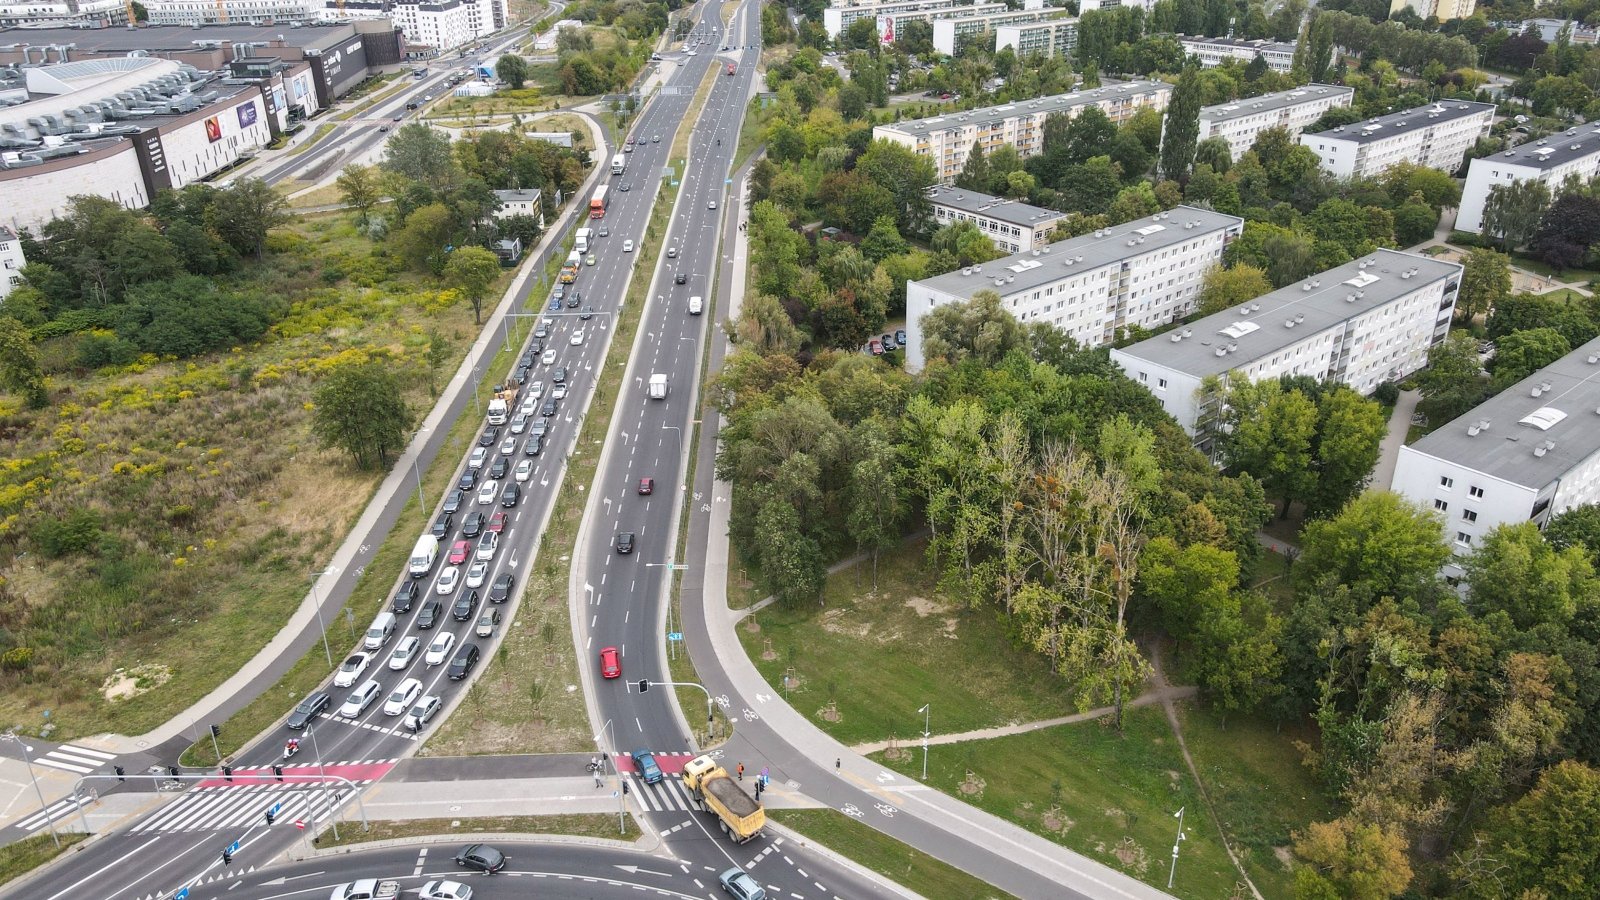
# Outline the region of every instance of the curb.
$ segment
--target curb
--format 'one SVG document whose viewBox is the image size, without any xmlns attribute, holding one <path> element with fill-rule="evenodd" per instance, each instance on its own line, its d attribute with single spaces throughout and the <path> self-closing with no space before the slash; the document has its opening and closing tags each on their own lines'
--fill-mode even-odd
<svg viewBox="0 0 1600 900">
<path fill-rule="evenodd" d="M 525 833 L 468 832 L 455 835 L 428 835 L 370 841 L 330 848 L 314 848 L 307 853 L 300 844 L 301 853 L 297 855 L 290 851 L 286 856 L 295 861 L 336 857 L 388 848 L 411 846 L 429 846 L 460 843 L 464 839 L 520 845 L 541 845 L 587 846 L 611 849 L 634 850 L 641 852 L 652 852 L 662 844 L 658 836 L 645 834 L 633 841 L 563 835 L 543 835 L 532 837 Z M 655 838 L 647 847 L 646 841 Z"/>
</svg>

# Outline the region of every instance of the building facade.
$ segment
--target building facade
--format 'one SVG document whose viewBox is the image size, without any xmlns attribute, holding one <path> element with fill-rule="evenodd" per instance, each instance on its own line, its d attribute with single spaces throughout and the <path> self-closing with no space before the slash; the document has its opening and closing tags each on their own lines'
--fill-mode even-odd
<svg viewBox="0 0 1600 900">
<path fill-rule="evenodd" d="M 1004 308 L 1021 323 L 1041 321 L 1061 329 L 1086 347 L 1109 344 L 1127 327 L 1157 328 L 1193 311 L 1205 271 L 1220 262 L 1224 246 L 1242 231 L 1243 219 L 1199 208 L 1182 206 L 1159 214 L 907 285 L 907 370 L 918 371 L 924 364 L 920 320 L 937 306 L 968 301 L 981 289 L 998 292 Z"/>
<path fill-rule="evenodd" d="M 1153 8 L 1155 0 L 1080 0 L 1080 14 L 1085 12 L 1109 10 L 1119 8 L 1139 8 L 1148 13 Z"/>
<path fill-rule="evenodd" d="M 830 37 L 838 37 L 855 22 L 862 19 L 878 20 L 885 18 L 897 21 L 931 21 L 941 15 L 956 17 L 1004 12 L 1008 8 L 1002 3 L 981 3 L 962 5 L 952 0 L 866 0 L 862 2 L 833 2 L 823 10 L 823 25 Z"/>
<path fill-rule="evenodd" d="M 1292 138 L 1317 121 L 1331 108 L 1351 106 L 1354 94 L 1353 88 L 1312 83 L 1296 89 L 1201 108 L 1199 119 L 1201 140 L 1219 136 L 1228 142 L 1232 157 L 1236 159 L 1253 145 L 1260 133 L 1270 128 L 1279 127 L 1286 129 Z"/>
<path fill-rule="evenodd" d="M 997 249 L 1009 253 L 1028 251 L 1045 247 L 1056 226 L 1071 216 L 1067 213 L 1038 207 L 1018 201 L 953 187 L 933 187 L 927 192 L 932 205 L 935 228 L 961 220 L 971 222 L 992 239 Z"/>
<path fill-rule="evenodd" d="M 528 190 L 495 190 L 494 193 L 499 203 L 492 216 L 497 220 L 516 216 L 530 216 L 537 219 L 542 230 L 544 223 L 540 189 Z"/>
<path fill-rule="evenodd" d="M 1470 163 L 1455 228 L 1464 232 L 1477 233 L 1482 230 L 1483 212 L 1490 191 L 1493 187 L 1534 180 L 1547 184 L 1553 195 L 1569 176 L 1586 182 L 1600 174 L 1600 127 L 1587 125 L 1518 146 L 1491 156 L 1473 159 Z"/>
<path fill-rule="evenodd" d="M 1111 357 L 1129 377 L 1148 389 L 1199 445 L 1208 450 L 1219 401 L 1201 390 L 1207 379 L 1242 377 L 1254 382 L 1291 375 L 1346 385 L 1365 395 L 1384 382 L 1397 381 L 1426 366 L 1429 350 L 1447 335 L 1461 278 L 1461 265 L 1384 249 L 1267 294 L 1236 308 L 1219 312 L 1125 348 L 1111 350 Z"/>
<path fill-rule="evenodd" d="M 1295 42 L 1279 42 L 1225 38 L 1195 37 L 1179 35 L 1178 39 L 1186 55 L 1196 56 L 1202 67 L 1207 68 L 1218 66 L 1229 60 L 1236 60 L 1248 64 L 1258 56 L 1263 58 L 1270 70 L 1277 72 L 1287 72 L 1291 69 L 1296 46 Z"/>
<path fill-rule="evenodd" d="M 1600 430 L 1593 422 L 1600 405 L 1600 339 L 1592 340 L 1400 451 L 1390 489 L 1435 511 L 1442 519 L 1445 537 L 1458 561 L 1445 569 L 1448 575 L 1461 575 L 1460 558 L 1471 554 L 1496 526 L 1532 521 L 1543 528 L 1551 518 L 1575 507 L 1600 502 Z"/>
<path fill-rule="evenodd" d="M 1375 177 L 1391 166 L 1404 161 L 1452 173 L 1458 171 L 1479 138 L 1488 135 L 1495 109 L 1492 104 L 1453 100 L 1422 106 L 1313 134 L 1301 133 L 1299 143 L 1315 150 L 1325 170 L 1339 178 Z"/>
<path fill-rule="evenodd" d="M 936 52 L 954 56 L 961 42 L 970 36 L 997 32 L 998 28 L 1008 25 L 1032 24 L 1068 18 L 1063 10 L 1057 9 L 1012 10 L 958 18 L 937 18 L 932 21 L 933 37 L 933 46 Z M 998 49 L 994 47 L 985 47 L 986 51 Z"/>
<path fill-rule="evenodd" d="M 0 0 L 0 26 L 106 28 L 126 24 L 128 4 L 123 0 L 13 0 Z"/>
<path fill-rule="evenodd" d="M 1172 93 L 1172 85 L 1153 81 L 1120 82 L 1107 80 L 1101 87 L 933 117 L 874 126 L 873 138 L 894 141 L 933 161 L 938 181 L 949 184 L 962 169 L 974 146 L 981 146 L 987 154 L 1009 143 L 1024 158 L 1043 152 L 1043 125 L 1048 116 L 1059 113 L 1072 117 L 1090 106 L 1099 107 L 1113 123 L 1121 124 L 1143 107 L 1164 111 Z"/>
<path fill-rule="evenodd" d="M 1476 0 L 1391 0 L 1391 15 L 1409 6 L 1422 19 L 1436 18 L 1441 22 L 1471 17 L 1475 10 Z"/>
<path fill-rule="evenodd" d="M 13 290 L 22 284 L 21 270 L 26 263 L 21 244 L 16 233 L 4 226 L 0 226 L 0 302 Z"/>
<path fill-rule="evenodd" d="M 996 29 L 996 51 L 1010 46 L 1019 58 L 1025 59 L 1036 54 L 1046 57 L 1072 57 L 1077 44 L 1079 19 L 1068 18 L 1027 24 L 1000 25 Z"/>
</svg>

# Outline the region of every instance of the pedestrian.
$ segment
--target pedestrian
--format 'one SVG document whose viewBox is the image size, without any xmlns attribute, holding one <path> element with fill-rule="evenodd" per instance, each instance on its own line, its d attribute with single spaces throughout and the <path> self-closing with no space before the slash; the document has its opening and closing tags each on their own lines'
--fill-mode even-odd
<svg viewBox="0 0 1600 900">
<path fill-rule="evenodd" d="M 836 758 L 835 766 L 836 774 L 840 774 L 841 762 L 841 758 Z"/>
<path fill-rule="evenodd" d="M 743 776 L 745 768 L 741 761 L 737 766 L 737 772 L 738 778 L 742 783 Z"/>
<path fill-rule="evenodd" d="M 598 788 L 602 787 L 602 779 L 600 774 L 597 769 L 594 775 L 595 786 L 598 790 Z"/>
<path fill-rule="evenodd" d="M 769 767 L 763 766 L 760 773 L 760 777 L 763 784 L 770 782 Z"/>
<path fill-rule="evenodd" d="M 763 789 L 761 781 L 757 780 L 755 787 L 755 798 L 758 803 Z"/>
</svg>

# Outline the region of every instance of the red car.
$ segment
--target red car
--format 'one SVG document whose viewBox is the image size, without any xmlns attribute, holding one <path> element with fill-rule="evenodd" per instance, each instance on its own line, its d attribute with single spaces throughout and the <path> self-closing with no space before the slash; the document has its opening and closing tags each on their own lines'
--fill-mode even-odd
<svg viewBox="0 0 1600 900">
<path fill-rule="evenodd" d="M 459 565 L 464 564 L 470 554 L 470 542 L 465 540 L 459 540 L 453 544 L 448 557 L 448 564 L 453 565 Z"/>
<path fill-rule="evenodd" d="M 884 350 L 883 346 L 880 340 L 874 337 L 869 343 L 869 352 L 875 356 L 879 356 L 883 354 Z"/>
<path fill-rule="evenodd" d="M 648 477 L 644 477 L 639 480 L 637 491 L 639 495 L 649 495 L 653 493 L 653 478 Z"/>
<path fill-rule="evenodd" d="M 620 677 L 621 671 L 619 654 L 616 647 L 605 647 L 600 652 L 600 663 L 602 676 L 607 679 L 612 679 Z"/>
<path fill-rule="evenodd" d="M 504 512 L 496 512 L 490 518 L 487 526 L 487 530 L 492 533 L 502 533 L 509 520 L 508 514 Z"/>
</svg>

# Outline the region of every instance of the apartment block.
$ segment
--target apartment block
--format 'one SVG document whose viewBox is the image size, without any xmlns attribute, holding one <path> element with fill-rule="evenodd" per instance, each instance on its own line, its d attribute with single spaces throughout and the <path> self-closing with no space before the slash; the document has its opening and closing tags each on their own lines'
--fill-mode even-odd
<svg viewBox="0 0 1600 900">
<path fill-rule="evenodd" d="M 1476 0 L 1391 0 L 1391 15 L 1408 6 L 1421 18 L 1425 20 L 1434 16 L 1441 22 L 1471 17 L 1475 10 Z"/>
<path fill-rule="evenodd" d="M 874 126 L 873 138 L 894 141 L 933 161 L 938 181 L 949 184 L 961 170 L 974 146 L 981 146 L 987 154 L 1010 143 L 1024 159 L 1042 152 L 1044 122 L 1052 114 L 1060 113 L 1072 116 L 1091 106 L 1100 108 L 1113 123 L 1123 123 L 1142 107 L 1165 111 L 1173 86 L 1159 81 L 1136 81 L 1122 82 L 1106 80 L 1097 88 L 920 119 Z"/>
<path fill-rule="evenodd" d="M 1205 271 L 1220 262 L 1225 245 L 1242 232 L 1243 219 L 1204 209 L 1182 206 L 1162 213 L 997 260 L 907 284 L 907 370 L 918 371 L 924 364 L 920 320 L 939 305 L 968 301 L 981 289 L 998 292 L 1004 308 L 1021 323 L 1043 321 L 1065 331 L 1080 343 L 1092 347 L 1110 343 L 1127 327 L 1157 328 L 1193 311 Z"/>
<path fill-rule="evenodd" d="M 958 18 L 1006 12 L 1008 8 L 1004 3 L 983 3 L 959 4 L 952 0 L 866 0 L 862 2 L 845 2 L 832 4 L 823 10 L 823 25 L 830 37 L 838 37 L 859 19 L 872 19 L 880 22 L 880 34 L 885 31 L 883 19 L 891 29 L 894 24 L 915 21 L 930 22 L 939 18 Z"/>
<path fill-rule="evenodd" d="M 1199 117 L 1201 140 L 1219 136 L 1227 141 L 1234 160 L 1250 148 L 1262 131 L 1281 126 L 1293 137 L 1317 121 L 1331 108 L 1352 106 L 1354 88 L 1313 83 L 1294 89 L 1202 108 Z"/>
<path fill-rule="evenodd" d="M 927 192 L 932 204 L 935 228 L 958 221 L 969 221 L 990 237 L 1000 251 L 1014 253 L 1042 248 L 1049 242 L 1049 237 L 1058 224 L 1070 217 L 1069 213 L 1033 206 L 1023 202 L 953 187 L 933 187 Z"/>
<path fill-rule="evenodd" d="M 1037 54 L 1046 57 L 1070 57 L 1074 54 L 1077 42 L 1079 18 L 1069 18 L 1024 24 L 997 25 L 995 51 L 1010 46 L 1021 60 Z"/>
<path fill-rule="evenodd" d="M 26 263 L 20 240 L 15 232 L 4 226 L 0 226 L 0 302 L 16 287 L 23 283 L 20 271 Z"/>
<path fill-rule="evenodd" d="M 1575 507 L 1600 502 L 1600 340 L 1596 338 L 1401 450 L 1390 489 L 1430 508 L 1443 518 L 1445 536 L 1459 562 L 1446 568 L 1446 575 L 1460 575 L 1459 558 L 1472 554 L 1489 532 L 1501 525 L 1533 521 L 1542 528 L 1554 516 Z"/>
<path fill-rule="evenodd" d="M 1208 451 L 1218 400 L 1200 390 L 1205 379 L 1241 377 L 1257 382 L 1291 374 L 1346 385 L 1366 395 L 1383 382 L 1400 380 L 1425 366 L 1430 348 L 1445 339 L 1453 313 L 1463 266 L 1387 249 L 1374 253 L 1131 346 L 1110 351 L 1112 358 L 1128 376 L 1150 390 L 1180 425 Z"/>
<path fill-rule="evenodd" d="M 1155 0 L 1080 0 L 1080 14 L 1093 11 L 1102 11 L 1128 7 L 1142 9 L 1148 13 L 1154 6 Z"/>
<path fill-rule="evenodd" d="M 1600 126 L 1586 125 L 1512 148 L 1489 157 L 1473 159 L 1470 163 L 1455 227 L 1459 230 L 1474 233 L 1481 232 L 1484 207 L 1492 187 L 1531 180 L 1543 181 L 1554 194 L 1569 176 L 1574 176 L 1584 183 L 1600 174 Z"/>
<path fill-rule="evenodd" d="M 1032 24 L 1067 18 L 1066 13 L 1060 8 L 1012 10 L 958 18 L 937 18 L 933 20 L 933 47 L 938 52 L 949 55 L 955 55 L 959 44 L 970 36 L 996 32 L 1001 26 Z M 997 48 L 985 47 L 986 51 Z"/>
<path fill-rule="evenodd" d="M 492 215 L 496 220 L 517 216 L 531 216 L 537 219 L 542 229 L 544 222 L 540 190 L 536 189 L 517 190 L 497 190 L 493 192 L 498 202 L 498 206 Z"/>
<path fill-rule="evenodd" d="M 1492 104 L 1464 101 L 1447 101 L 1418 107 L 1313 134 L 1301 133 L 1298 142 L 1316 152 L 1325 170 L 1338 177 L 1375 177 L 1396 163 L 1408 162 L 1453 173 L 1459 169 L 1478 138 L 1488 135 L 1495 109 Z"/>
<path fill-rule="evenodd" d="M 1291 69 L 1296 46 L 1295 42 L 1277 42 L 1262 40 L 1248 40 L 1219 37 L 1195 37 L 1179 35 L 1178 39 L 1186 54 L 1197 57 L 1202 67 L 1207 68 L 1218 66 L 1229 60 L 1237 60 L 1247 64 L 1260 55 L 1273 72 L 1287 72 Z"/>
</svg>

